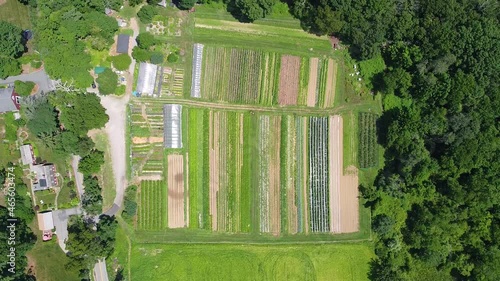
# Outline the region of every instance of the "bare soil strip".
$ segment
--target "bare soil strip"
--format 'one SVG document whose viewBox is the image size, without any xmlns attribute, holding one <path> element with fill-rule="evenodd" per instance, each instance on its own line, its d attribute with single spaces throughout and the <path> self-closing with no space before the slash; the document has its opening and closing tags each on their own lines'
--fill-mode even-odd
<svg viewBox="0 0 500 281">
<path fill-rule="evenodd" d="M 163 143 L 163 137 L 133 137 L 132 140 L 133 143 L 136 144 L 153 143 Z"/>
<path fill-rule="evenodd" d="M 296 105 L 299 91 L 299 84 L 300 62 L 300 57 L 285 55 L 281 57 L 279 89 L 278 103 L 281 105 Z"/>
<path fill-rule="evenodd" d="M 358 171 L 356 167 L 351 166 L 346 169 L 341 179 L 341 200 L 340 204 L 341 214 L 341 233 L 350 233 L 359 231 L 359 208 L 358 187 L 359 183 L 358 178 Z"/>
<path fill-rule="evenodd" d="M 185 214 L 184 209 L 185 208 L 184 203 L 185 194 L 184 193 L 184 176 L 183 172 L 184 168 L 183 163 L 183 155 L 177 154 L 167 156 L 168 167 L 168 226 L 170 228 L 181 228 L 186 226 Z"/>
<path fill-rule="evenodd" d="M 270 155 L 269 172 L 269 204 L 270 232 L 275 235 L 279 235 L 281 226 L 280 225 L 281 221 L 280 216 L 280 151 L 281 125 L 281 116 L 273 116 L 271 120 L 271 124 L 270 137 L 270 147 L 269 151 Z"/>
<path fill-rule="evenodd" d="M 308 191 L 308 183 L 307 181 L 309 172 L 308 171 L 309 161 L 307 147 L 308 147 L 307 138 L 308 127 L 307 118 L 302 117 L 302 123 L 304 136 L 303 137 L 303 152 L 302 150 L 303 156 L 303 174 L 302 176 L 303 180 L 302 187 L 303 185 L 304 210 L 303 215 L 304 213 L 304 228 L 306 235 L 309 231 L 309 216 L 308 218 L 309 208 L 308 203 L 309 199 L 307 189 Z"/>
<path fill-rule="evenodd" d="M 210 168 L 209 166 L 210 174 L 209 172 L 210 186 L 209 195 L 210 201 L 209 212 L 212 220 L 211 223 L 213 232 L 217 230 L 217 196 L 219 188 L 219 171 L 218 146 L 218 124 L 214 124 L 213 112 L 210 110 L 209 119 L 209 156 Z M 216 128 L 216 130 L 213 129 Z"/>
<path fill-rule="evenodd" d="M 325 102 L 323 106 L 324 108 L 333 107 L 334 103 L 335 95 L 336 80 L 337 72 L 337 64 L 334 60 L 330 59 L 329 58 L 328 63 L 327 80 L 326 85 Z"/>
<path fill-rule="evenodd" d="M 318 78 L 318 69 L 319 59 L 317 58 L 312 58 L 310 59 L 309 70 L 309 76 L 308 89 L 307 102 L 307 106 L 312 107 L 316 106 L 316 93 Z"/>
<path fill-rule="evenodd" d="M 341 218 L 340 191 L 343 160 L 343 152 L 342 117 L 336 115 L 334 116 L 330 116 L 329 121 L 329 130 L 330 134 L 329 141 L 329 198 L 330 220 L 330 231 L 333 233 L 341 233 Z"/>
</svg>

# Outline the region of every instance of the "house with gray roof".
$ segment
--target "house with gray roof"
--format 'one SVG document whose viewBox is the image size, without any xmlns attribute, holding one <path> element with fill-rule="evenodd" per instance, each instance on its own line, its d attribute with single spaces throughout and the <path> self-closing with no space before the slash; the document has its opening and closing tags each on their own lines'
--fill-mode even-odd
<svg viewBox="0 0 500 281">
<path fill-rule="evenodd" d="M 34 153 L 33 148 L 30 144 L 28 144 L 20 146 L 20 148 L 22 163 L 24 165 L 28 165 L 35 164 L 35 157 Z"/>
<path fill-rule="evenodd" d="M 117 53 L 128 53 L 129 47 L 130 36 L 125 34 L 119 34 L 118 37 L 117 41 L 117 45 L 116 49 Z"/>
<path fill-rule="evenodd" d="M 31 170 L 34 175 L 34 180 L 32 181 L 32 185 L 33 191 L 37 191 L 46 190 L 58 185 L 57 174 L 55 166 L 52 164 L 38 164 L 31 166 Z"/>
<path fill-rule="evenodd" d="M 10 87 L 6 88 L 0 88 L 0 113 L 12 112 L 19 111 L 20 107 L 20 99 L 19 95 L 15 92 L 13 87 Z"/>
</svg>

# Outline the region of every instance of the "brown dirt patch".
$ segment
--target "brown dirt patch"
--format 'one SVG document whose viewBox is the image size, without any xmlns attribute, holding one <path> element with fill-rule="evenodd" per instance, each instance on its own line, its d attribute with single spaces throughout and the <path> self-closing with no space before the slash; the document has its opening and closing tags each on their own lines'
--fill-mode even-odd
<svg viewBox="0 0 500 281">
<path fill-rule="evenodd" d="M 346 170 L 341 178 L 341 188 L 340 192 L 341 196 L 340 206 L 341 212 L 341 233 L 350 233 L 359 231 L 359 208 L 358 187 L 359 183 L 358 176 L 358 169 L 353 166 L 349 166 Z"/>
<path fill-rule="evenodd" d="M 119 54 L 116 51 L 117 44 L 117 40 L 118 36 L 116 35 L 115 34 L 113 44 L 111 45 L 109 53 L 110 56 L 115 56 Z"/>
<path fill-rule="evenodd" d="M 269 215 L 270 223 L 270 232 L 275 235 L 279 235 L 281 226 L 280 223 L 280 166 L 280 160 L 281 118 L 280 116 L 274 116 L 271 120 L 271 128 L 275 128 L 270 130 L 269 135 L 270 149 L 269 176 L 269 205 L 268 209 L 270 213 Z"/>
<path fill-rule="evenodd" d="M 1 5 L 5 4 L 7 0 L 0 0 L 0 5 Z"/>
<path fill-rule="evenodd" d="M 330 231 L 333 233 L 340 233 L 341 231 L 340 189 L 341 185 L 341 177 L 343 162 L 343 148 L 342 144 L 343 142 L 342 133 L 343 129 L 342 118 L 339 116 L 330 116 L 329 121 L 329 197 L 330 219 Z"/>
<path fill-rule="evenodd" d="M 162 143 L 163 141 L 163 137 L 133 137 L 132 140 L 133 143 L 136 144 L 153 143 Z"/>
<path fill-rule="evenodd" d="M 325 93 L 325 99 L 324 108 L 331 107 L 335 106 L 334 105 L 335 93 L 336 82 L 337 72 L 337 64 L 334 60 L 330 59 L 329 59 L 328 63 L 327 78 Z"/>
<path fill-rule="evenodd" d="M 168 165 L 167 167 L 168 171 L 168 226 L 170 228 L 181 228 L 186 226 L 185 218 L 184 205 L 184 184 L 183 161 L 183 156 L 178 154 L 173 155 L 168 155 L 167 159 Z"/>
<path fill-rule="evenodd" d="M 281 57 L 279 89 L 278 103 L 281 105 L 296 105 L 298 96 L 299 88 L 300 57 L 285 55 Z"/>
<path fill-rule="evenodd" d="M 308 89 L 307 102 L 307 106 L 314 107 L 316 104 L 316 93 L 318 77 L 318 69 L 319 59 L 317 58 L 312 58 L 310 59 L 309 68 L 309 74 Z"/>
<path fill-rule="evenodd" d="M 219 147 L 219 141 L 218 143 L 219 135 L 218 124 L 214 124 L 214 113 L 210 110 L 209 119 L 209 161 L 210 165 L 209 170 L 210 170 L 209 179 L 209 193 L 210 203 L 209 210 L 211 217 L 212 221 L 211 222 L 212 230 L 216 231 L 218 226 L 217 213 L 217 197 L 219 189 L 219 161 L 218 157 Z"/>
<path fill-rule="evenodd" d="M 359 231 L 358 186 L 358 170 L 353 166 L 348 167 L 343 173 L 343 121 L 342 116 L 330 116 L 329 125 L 329 166 L 330 180 L 329 187 L 330 199 L 329 203 L 330 211 L 330 231 L 333 233 L 350 233 Z"/>
</svg>

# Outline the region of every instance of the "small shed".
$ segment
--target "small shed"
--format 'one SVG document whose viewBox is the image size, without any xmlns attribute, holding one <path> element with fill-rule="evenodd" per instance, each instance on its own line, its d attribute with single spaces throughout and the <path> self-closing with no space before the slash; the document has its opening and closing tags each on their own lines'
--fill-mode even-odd
<svg viewBox="0 0 500 281">
<path fill-rule="evenodd" d="M 129 47 L 130 36 L 125 34 L 119 34 L 118 37 L 117 41 L 117 45 L 116 49 L 117 53 L 128 53 Z"/>
<path fill-rule="evenodd" d="M 48 212 L 39 213 L 38 212 L 37 217 L 39 228 L 39 230 L 44 231 L 48 231 L 54 229 L 54 225 L 52 211 L 48 211 Z"/>
<path fill-rule="evenodd" d="M 27 165 L 34 164 L 35 162 L 35 158 L 32 146 L 29 144 L 25 144 L 27 145 L 22 145 L 20 148 L 22 163 L 23 165 Z"/>
</svg>

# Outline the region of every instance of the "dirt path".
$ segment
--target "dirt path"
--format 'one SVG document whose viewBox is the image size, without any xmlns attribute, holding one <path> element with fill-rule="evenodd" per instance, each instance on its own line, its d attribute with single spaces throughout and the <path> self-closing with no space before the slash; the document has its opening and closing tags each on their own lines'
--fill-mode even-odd
<svg viewBox="0 0 500 281">
<path fill-rule="evenodd" d="M 325 102 L 323 106 L 325 108 L 332 107 L 334 106 L 335 92 L 336 83 L 337 71 L 337 64 L 334 60 L 330 59 L 328 61 L 327 80 L 325 94 Z"/>
<path fill-rule="evenodd" d="M 299 88 L 300 59 L 299 57 L 293 56 L 285 55 L 281 57 L 280 77 L 279 82 L 279 88 L 278 103 L 281 105 L 296 105 L 298 96 Z"/>
<path fill-rule="evenodd" d="M 316 106 L 316 94 L 318 78 L 318 69 L 319 59 L 317 58 L 312 58 L 310 59 L 309 70 L 309 76 L 308 89 L 307 102 L 307 106 L 312 107 Z"/>
<path fill-rule="evenodd" d="M 341 200 L 340 195 L 341 181 L 343 162 L 343 129 L 342 118 L 339 116 L 330 116 L 329 123 L 329 198 L 330 220 L 330 232 L 335 233 L 341 233 L 341 207 L 340 202 Z"/>
<path fill-rule="evenodd" d="M 167 156 L 168 167 L 167 165 L 168 173 L 168 204 L 168 220 L 167 218 L 169 228 L 180 228 L 185 227 L 186 223 L 185 224 L 184 199 L 184 176 L 183 155 L 177 154 L 172 155 Z"/>
</svg>

